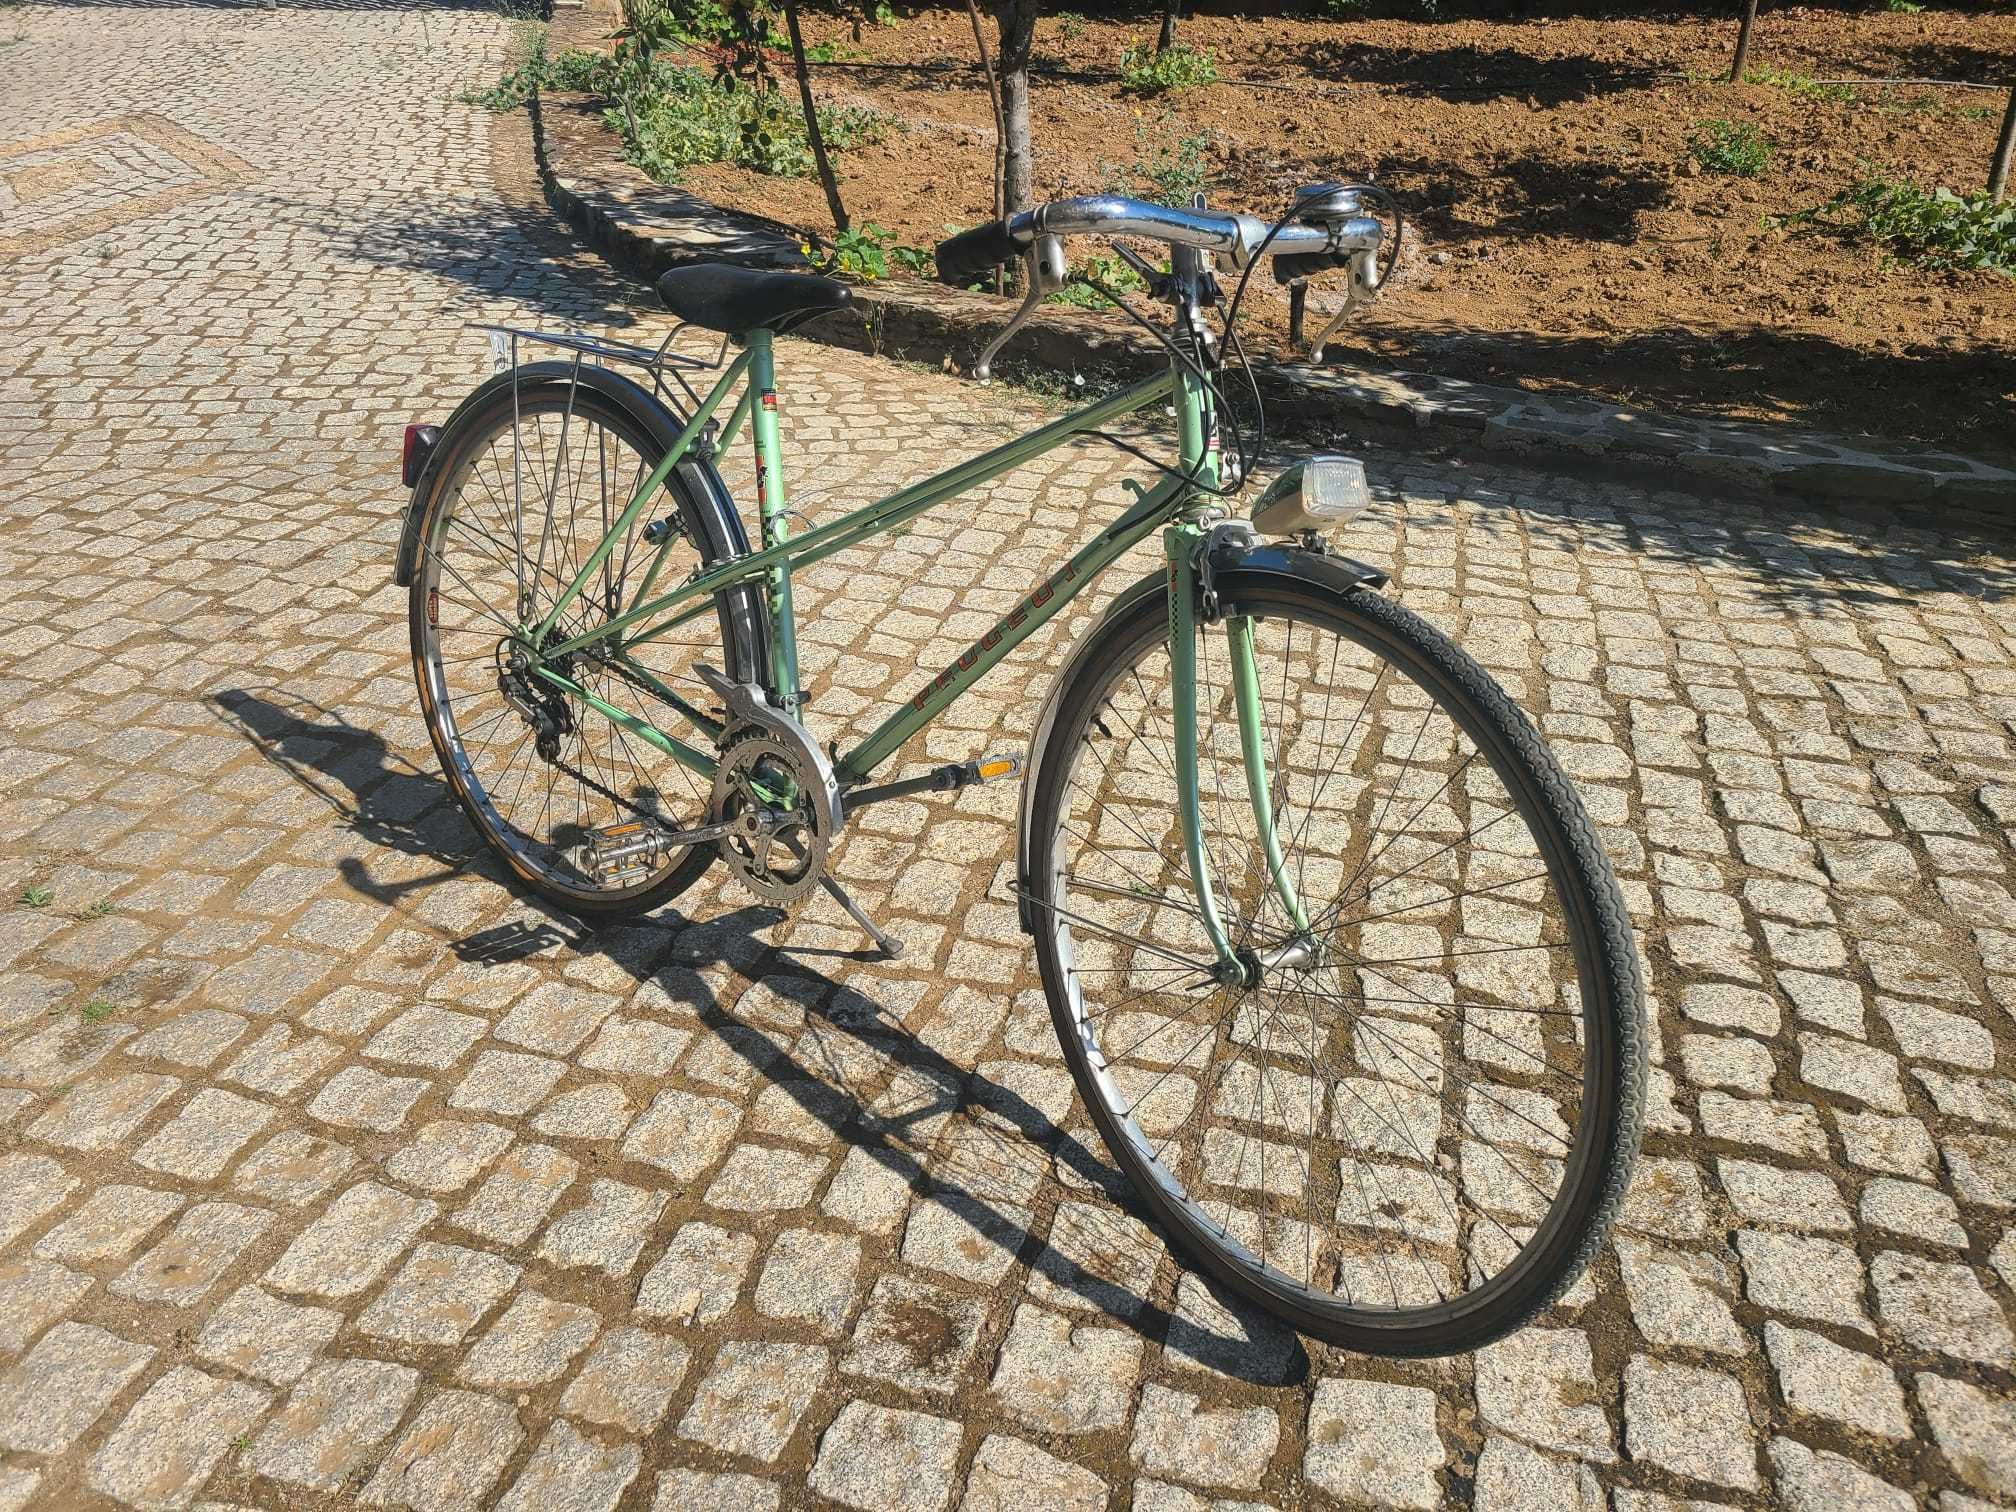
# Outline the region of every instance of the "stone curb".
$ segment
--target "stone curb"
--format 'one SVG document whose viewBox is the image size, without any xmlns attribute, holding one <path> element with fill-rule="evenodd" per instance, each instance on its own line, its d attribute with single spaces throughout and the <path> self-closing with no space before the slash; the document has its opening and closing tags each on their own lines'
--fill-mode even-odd
<svg viewBox="0 0 2016 1512">
<path fill-rule="evenodd" d="M 2004 520 L 2016 509 L 2016 472 L 1915 443 L 1858 442 L 1806 430 L 1691 419 L 1640 410 L 1598 398 L 1548 395 L 1419 373 L 1358 371 L 1256 363 L 1258 381 L 1276 428 L 1338 430 L 1345 424 L 1433 436 L 1554 466 L 1598 463 L 1681 472 L 1700 483 L 1825 496 L 1831 503 L 1948 504 Z M 535 149 L 546 194 L 552 206 L 616 267 L 649 280 L 671 267 L 698 261 L 729 261 L 762 267 L 804 266 L 795 234 L 787 227 L 657 184 L 612 151 L 597 108 L 584 95 L 534 95 L 531 103 Z M 968 362 L 1006 321 L 1012 302 L 902 276 L 857 289 L 854 310 L 810 323 L 798 333 L 830 344 L 931 363 Z M 1149 338 L 1104 315 L 1052 307 L 1043 309 L 1005 350 L 1003 359 L 1066 371 L 1146 369 L 1159 355 Z"/>
</svg>

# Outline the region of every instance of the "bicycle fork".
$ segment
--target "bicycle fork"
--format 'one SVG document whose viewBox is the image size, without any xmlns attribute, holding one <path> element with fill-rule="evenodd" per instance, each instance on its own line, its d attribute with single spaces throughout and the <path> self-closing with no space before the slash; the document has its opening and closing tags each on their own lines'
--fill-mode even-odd
<svg viewBox="0 0 2016 1512">
<path fill-rule="evenodd" d="M 1198 631 L 1198 552 L 1208 539 L 1204 528 L 1182 520 L 1165 532 L 1169 599 L 1169 643 L 1179 816 L 1185 855 L 1200 918 L 1213 948 L 1219 980 L 1251 986 L 1265 960 L 1255 949 L 1234 945 L 1221 914 L 1203 834 L 1198 776 L 1197 663 Z M 1268 881 L 1300 939 L 1289 944 L 1305 943 L 1310 924 L 1281 852 L 1262 721 L 1262 700 L 1254 654 L 1253 621 L 1244 615 L 1224 618 L 1230 674 L 1230 690 L 1237 716 L 1242 761 L 1262 859 L 1268 871 Z"/>
</svg>

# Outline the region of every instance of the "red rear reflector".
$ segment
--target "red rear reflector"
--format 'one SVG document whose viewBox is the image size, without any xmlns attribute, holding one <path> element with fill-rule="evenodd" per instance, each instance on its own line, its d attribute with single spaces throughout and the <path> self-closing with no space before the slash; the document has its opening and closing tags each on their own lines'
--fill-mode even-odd
<svg viewBox="0 0 2016 1512">
<path fill-rule="evenodd" d="M 402 478 L 404 485 L 410 488 L 415 485 L 439 438 L 439 427 L 421 424 L 410 424 L 405 427 L 402 448 Z"/>
</svg>

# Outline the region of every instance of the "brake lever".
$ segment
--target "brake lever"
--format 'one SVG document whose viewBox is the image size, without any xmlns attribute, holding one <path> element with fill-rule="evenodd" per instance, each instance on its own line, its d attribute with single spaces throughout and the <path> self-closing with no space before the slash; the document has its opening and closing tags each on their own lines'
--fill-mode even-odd
<svg viewBox="0 0 2016 1512">
<path fill-rule="evenodd" d="M 984 383 L 991 380 L 993 359 L 1007 342 L 1033 314 L 1044 296 L 1063 285 L 1067 273 L 1061 239 L 1052 233 L 1037 236 L 1025 256 L 1027 291 L 1017 311 L 1000 333 L 983 349 L 973 368 L 973 376 Z"/>
</svg>

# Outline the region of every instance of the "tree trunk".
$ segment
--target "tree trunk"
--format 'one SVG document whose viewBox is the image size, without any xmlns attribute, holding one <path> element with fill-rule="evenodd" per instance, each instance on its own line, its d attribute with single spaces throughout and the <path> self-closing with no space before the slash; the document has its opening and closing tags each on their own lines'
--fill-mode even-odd
<svg viewBox="0 0 2016 1512">
<path fill-rule="evenodd" d="M 1004 209 L 1010 213 L 1030 207 L 1033 194 L 1033 163 L 1030 124 L 1030 84 L 1029 71 L 1037 7 L 1034 0 L 996 0 L 996 15 L 999 32 L 999 59 L 1004 129 L 1002 135 Z"/>
<path fill-rule="evenodd" d="M 838 234 L 849 230 L 849 222 L 819 123 L 800 26 L 797 0 L 784 0 L 784 12 L 806 129 L 817 172 Z"/>
<path fill-rule="evenodd" d="M 988 51 L 977 0 L 967 0 L 967 7 L 982 70 L 985 78 L 995 129 L 993 160 L 992 206 L 994 216 L 997 220 L 1005 215 L 1004 178 L 1005 129 L 1001 95 L 993 64 Z M 995 274 L 995 293 L 1003 293 L 1005 274 L 998 268 Z"/>
<path fill-rule="evenodd" d="M 1741 82 L 1747 68 L 1748 53 L 1759 0 L 1746 0 L 1735 53 L 1728 78 L 1731 83 Z"/>
<path fill-rule="evenodd" d="M 1174 43 L 1180 4 L 1180 0 L 1166 0 L 1156 49 L 1158 53 L 1167 51 Z"/>
<path fill-rule="evenodd" d="M 2001 126 L 1997 144 L 1993 155 L 1987 188 L 1990 199 L 2001 200 L 2007 192 L 2012 166 L 2012 156 L 2016 156 L 2016 86 L 2012 86 L 2010 97 Z"/>
</svg>

